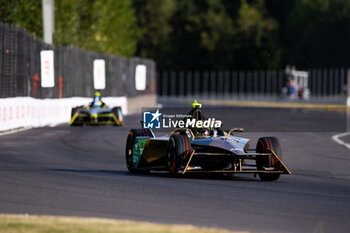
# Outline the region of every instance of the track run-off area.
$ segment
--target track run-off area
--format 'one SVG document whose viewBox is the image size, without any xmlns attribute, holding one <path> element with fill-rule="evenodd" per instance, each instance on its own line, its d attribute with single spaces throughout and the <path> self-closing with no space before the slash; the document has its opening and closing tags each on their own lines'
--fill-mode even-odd
<svg viewBox="0 0 350 233">
<path fill-rule="evenodd" d="M 254 149 L 259 136 L 275 136 L 279 139 L 283 153 L 283 160 L 293 175 L 282 175 L 277 182 L 264 182 L 252 175 L 216 176 L 189 176 L 178 178 L 170 178 L 164 172 L 153 172 L 145 175 L 128 173 L 125 163 L 125 143 L 130 128 L 139 128 L 141 114 L 127 116 L 125 127 L 70 127 L 66 124 L 50 127 L 37 128 L 0 136 L 0 213 L 93 217 L 175 224 L 189 224 L 202 227 L 213 227 L 254 232 L 348 232 L 350 225 L 350 150 L 331 139 L 334 135 L 344 132 L 346 128 L 346 117 L 344 113 L 333 111 L 294 109 L 227 107 L 220 110 L 207 111 L 217 114 L 216 119 L 222 118 L 225 129 L 237 127 L 246 128 L 246 132 L 236 134 L 251 139 L 250 147 Z"/>
</svg>

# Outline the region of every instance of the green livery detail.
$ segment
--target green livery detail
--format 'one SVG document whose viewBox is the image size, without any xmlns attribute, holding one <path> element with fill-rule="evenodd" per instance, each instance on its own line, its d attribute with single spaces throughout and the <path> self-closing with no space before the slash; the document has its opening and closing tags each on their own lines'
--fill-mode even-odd
<svg viewBox="0 0 350 233">
<path fill-rule="evenodd" d="M 140 137 L 135 139 L 135 145 L 133 153 L 133 164 L 136 168 L 137 167 L 139 162 L 145 146 L 146 141 L 150 138 L 144 138 Z"/>
</svg>

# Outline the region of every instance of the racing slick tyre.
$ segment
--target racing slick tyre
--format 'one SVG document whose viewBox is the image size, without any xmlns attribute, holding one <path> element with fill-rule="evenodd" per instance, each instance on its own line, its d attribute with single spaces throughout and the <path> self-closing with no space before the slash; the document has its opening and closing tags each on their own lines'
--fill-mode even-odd
<svg viewBox="0 0 350 233">
<path fill-rule="evenodd" d="M 274 137 L 263 137 L 258 140 L 258 142 L 256 148 L 256 152 L 259 153 L 268 153 L 272 150 L 282 161 L 282 153 L 280 145 L 278 139 Z M 260 156 L 260 157 L 256 159 L 257 168 L 260 170 L 264 170 L 264 168 L 274 168 L 275 164 L 276 161 L 275 161 L 273 156 Z M 280 176 L 280 174 L 272 173 L 260 173 L 258 174 L 261 180 L 266 181 L 271 181 L 278 180 Z"/>
<path fill-rule="evenodd" d="M 125 155 L 127 168 L 130 173 L 135 173 L 139 171 L 133 167 L 132 160 L 133 162 L 133 157 L 135 142 L 136 137 L 141 136 L 145 136 L 154 137 L 149 129 L 131 129 L 127 138 Z"/>
<path fill-rule="evenodd" d="M 111 110 L 112 112 L 115 116 L 118 119 L 119 123 L 114 125 L 115 126 L 120 126 L 124 125 L 123 116 L 121 107 L 115 107 Z"/>
<path fill-rule="evenodd" d="M 168 164 L 168 168 L 169 176 L 172 177 L 176 177 L 183 162 L 186 157 L 191 149 L 190 144 L 190 140 L 188 136 L 183 134 L 177 135 L 175 134 L 170 137 L 167 149 Z"/>
<path fill-rule="evenodd" d="M 75 107 L 71 109 L 71 119 L 73 117 L 75 113 L 77 108 Z"/>
<path fill-rule="evenodd" d="M 78 111 L 79 107 L 75 107 L 71 109 L 71 120 L 73 118 L 74 114 Z M 81 123 L 72 123 L 71 126 L 83 126 L 83 124 Z"/>
</svg>

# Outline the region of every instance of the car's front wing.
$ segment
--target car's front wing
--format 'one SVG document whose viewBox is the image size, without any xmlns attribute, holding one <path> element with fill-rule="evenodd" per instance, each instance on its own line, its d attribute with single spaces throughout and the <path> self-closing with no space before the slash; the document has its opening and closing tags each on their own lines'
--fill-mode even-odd
<svg viewBox="0 0 350 233">
<path fill-rule="evenodd" d="M 82 113 L 76 112 L 71 119 L 70 124 L 70 125 L 77 124 L 97 125 L 122 125 L 122 123 L 112 112 L 110 113 L 103 113 L 94 115 L 85 113 Z"/>
<path fill-rule="evenodd" d="M 240 155 L 231 154 L 227 153 L 202 153 L 204 152 L 197 153 L 194 149 L 190 153 L 189 158 L 184 168 L 180 171 L 182 174 L 189 173 L 271 173 L 288 174 L 292 174 L 289 170 L 284 164 L 280 158 L 272 151 L 268 153 L 258 153 L 254 150 L 248 150 L 247 153 Z M 191 166 L 192 159 L 197 156 L 214 157 L 218 156 L 222 157 L 223 156 L 228 156 L 232 157 L 233 166 L 230 168 L 210 170 L 203 169 L 200 167 L 195 166 Z M 256 165 L 245 165 L 242 160 L 256 160 L 258 156 L 272 156 L 275 162 L 275 166 L 272 168 L 268 168 L 258 169 Z"/>
</svg>

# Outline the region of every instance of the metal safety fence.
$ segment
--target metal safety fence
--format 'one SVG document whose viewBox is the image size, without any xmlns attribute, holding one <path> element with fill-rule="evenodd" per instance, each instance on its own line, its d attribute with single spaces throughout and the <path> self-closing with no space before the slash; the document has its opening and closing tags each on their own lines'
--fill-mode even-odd
<svg viewBox="0 0 350 233">
<path fill-rule="evenodd" d="M 93 63 L 95 59 L 103 59 L 105 63 L 106 88 L 101 91 L 103 96 L 134 96 L 144 94 L 154 93 L 156 80 L 156 65 L 153 60 L 141 58 L 128 58 L 112 55 L 86 51 L 77 48 L 49 45 L 38 39 L 33 37 L 30 33 L 20 28 L 0 22 L 0 98 L 22 96 L 28 96 L 40 98 L 47 98 L 70 97 L 77 96 L 88 97 L 93 96 L 94 92 L 93 75 Z M 44 88 L 40 86 L 41 74 L 40 52 L 43 50 L 54 50 L 54 79 L 55 85 L 51 88 Z M 137 65 L 145 65 L 147 70 L 146 75 L 146 89 L 141 91 L 135 89 L 135 70 Z"/>
<path fill-rule="evenodd" d="M 237 71 L 162 71 L 157 74 L 157 92 L 158 96 L 164 97 L 201 98 L 206 99 L 265 100 L 279 100 L 283 99 L 337 102 L 342 103 L 346 101 L 347 95 L 347 87 L 350 77 L 350 72 L 342 67 L 338 69 L 311 69 L 300 72 L 286 72 L 286 70 Z"/>
</svg>

